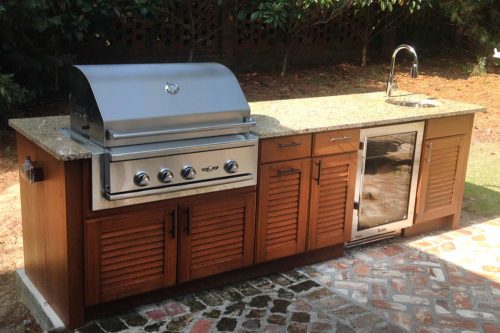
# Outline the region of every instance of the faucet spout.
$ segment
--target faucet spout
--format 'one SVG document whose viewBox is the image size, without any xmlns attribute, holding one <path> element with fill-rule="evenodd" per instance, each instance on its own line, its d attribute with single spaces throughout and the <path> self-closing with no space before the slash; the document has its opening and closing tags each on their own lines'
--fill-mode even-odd
<svg viewBox="0 0 500 333">
<path fill-rule="evenodd" d="M 392 96 L 394 72 L 396 56 L 402 50 L 407 50 L 413 55 L 414 61 L 413 65 L 411 69 L 411 74 L 412 78 L 418 78 L 418 57 L 414 48 L 406 44 L 402 44 L 395 49 L 392 56 L 390 70 L 387 82 L 386 91 L 386 99 Z"/>
</svg>

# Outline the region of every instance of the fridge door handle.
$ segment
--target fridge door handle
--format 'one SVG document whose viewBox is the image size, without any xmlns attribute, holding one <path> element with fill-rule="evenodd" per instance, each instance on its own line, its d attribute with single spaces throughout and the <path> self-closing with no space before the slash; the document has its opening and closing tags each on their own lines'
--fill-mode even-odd
<svg viewBox="0 0 500 333">
<path fill-rule="evenodd" d="M 363 183 L 365 172 L 366 157 L 367 149 L 367 139 L 366 135 L 363 139 L 363 140 L 362 161 L 361 166 L 360 180 L 359 193 L 358 192 L 359 197 L 357 205 L 358 214 L 358 218 L 359 217 L 361 209 L 363 197 Z"/>
</svg>

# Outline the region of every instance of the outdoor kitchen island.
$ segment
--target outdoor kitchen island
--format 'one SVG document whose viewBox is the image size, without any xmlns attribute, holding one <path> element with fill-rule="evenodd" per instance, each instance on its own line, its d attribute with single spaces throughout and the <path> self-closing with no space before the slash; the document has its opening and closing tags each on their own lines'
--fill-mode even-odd
<svg viewBox="0 0 500 333">
<path fill-rule="evenodd" d="M 414 226 L 403 231 L 407 235 L 447 226 L 458 226 L 474 113 L 485 111 L 481 106 L 439 100 L 439 106 L 430 108 L 410 108 L 386 103 L 383 92 L 364 94 L 250 103 L 251 113 L 257 124 L 251 131 L 259 137 L 259 171 L 257 187 L 253 186 L 94 211 L 91 205 L 91 162 L 93 148 L 69 136 L 69 116 L 10 120 L 10 124 L 17 132 L 18 156 L 21 170 L 32 170 L 27 179 L 20 177 L 25 265 L 24 281 L 29 279 L 66 326 L 75 329 L 91 318 L 139 304 L 262 274 L 341 256 L 345 242 L 350 239 L 354 201 L 355 181 L 361 128 L 425 121 L 415 213 Z M 35 170 L 25 165 L 27 156 Z"/>
</svg>

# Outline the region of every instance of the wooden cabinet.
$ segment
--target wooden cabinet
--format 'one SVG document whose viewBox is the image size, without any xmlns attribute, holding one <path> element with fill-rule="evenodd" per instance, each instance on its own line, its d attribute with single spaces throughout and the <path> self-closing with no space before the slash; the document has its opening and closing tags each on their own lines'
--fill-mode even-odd
<svg viewBox="0 0 500 333">
<path fill-rule="evenodd" d="M 458 180 L 464 166 L 464 153 L 465 135 L 458 135 L 449 137 L 425 140 L 423 144 L 422 160 L 420 172 L 420 181 L 419 198 L 417 206 L 416 223 L 429 220 L 440 217 L 454 214 L 461 207 L 457 207 L 459 190 L 461 185 Z"/>
<path fill-rule="evenodd" d="M 216 199 L 189 205 L 180 206 L 180 222 L 181 227 L 179 231 L 180 236 L 179 269 L 179 283 L 247 266 L 253 264 L 255 217 L 255 192 L 231 197 L 223 196 Z"/>
<path fill-rule="evenodd" d="M 85 221 L 85 304 L 91 305 L 168 286 L 174 284 L 176 280 L 176 255 L 177 251 L 176 218 L 176 206 L 152 211 L 131 213 L 99 219 Z"/>
<path fill-rule="evenodd" d="M 155 209 L 127 213 L 85 221 L 85 304 L 92 305 L 174 285 L 178 282 L 184 282 L 247 266 L 253 264 L 255 217 L 255 191 L 231 196 L 219 194 L 213 198 L 202 200 L 191 199 L 185 202 Z"/>
<path fill-rule="evenodd" d="M 310 158 L 298 160 L 263 165 L 259 166 L 259 195 L 256 261 L 261 262 L 304 252 L 306 244 L 307 218 L 309 191 L 310 165 Z"/>
<path fill-rule="evenodd" d="M 350 238 L 356 174 L 357 154 L 359 143 L 359 129 L 348 129 L 314 134 L 308 151 L 301 150 L 300 154 L 286 154 L 291 160 L 277 163 L 261 164 L 259 168 L 259 194 L 256 250 L 256 262 L 262 262 L 284 257 L 310 250 L 342 244 Z M 285 156 L 277 151 L 276 144 L 284 144 L 283 138 L 261 140 L 260 162 L 276 159 L 280 160 Z M 289 143 L 309 142 L 311 135 L 288 136 Z"/>
<path fill-rule="evenodd" d="M 356 174 L 357 156 L 355 152 L 312 159 L 313 160 L 310 207 L 309 215 L 308 249 L 315 249 L 337 244 L 341 244 L 350 239 Z"/>
<path fill-rule="evenodd" d="M 417 193 L 415 224 L 420 224 L 447 216 L 453 216 L 453 226 L 458 228 L 464 185 L 467 160 L 473 121 L 473 115 L 433 119 L 427 121 L 425 137 L 423 144 L 420 167 L 420 174 Z"/>
</svg>

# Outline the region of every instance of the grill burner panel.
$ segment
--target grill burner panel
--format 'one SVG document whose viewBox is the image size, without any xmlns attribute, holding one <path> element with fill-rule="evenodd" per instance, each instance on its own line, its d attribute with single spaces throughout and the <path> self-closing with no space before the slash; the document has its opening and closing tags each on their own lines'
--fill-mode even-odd
<svg viewBox="0 0 500 333">
<path fill-rule="evenodd" d="M 257 141 L 255 137 L 253 141 L 242 141 L 243 147 L 224 149 L 218 149 L 193 153 L 169 155 L 144 159 L 111 161 L 105 169 L 110 171 L 105 176 L 105 191 L 111 201 L 115 194 L 129 193 L 134 196 L 136 191 L 143 191 L 155 188 L 162 188 L 165 192 L 174 191 L 181 185 L 192 184 L 192 188 L 203 186 L 203 182 L 217 179 L 224 182 L 237 182 L 241 177 L 254 178 L 254 162 L 257 157 Z M 135 176 L 141 172 L 149 176 L 149 184 L 143 186 L 137 185 L 134 181 Z M 170 170 L 173 175 L 172 180 L 167 184 L 161 181 L 159 175 L 161 171 L 166 169 Z M 238 165 L 238 170 L 233 173 L 226 171 L 226 165 L 235 160 Z M 182 174 L 190 166 L 194 172 L 193 178 L 189 178 L 186 174 Z"/>
</svg>

